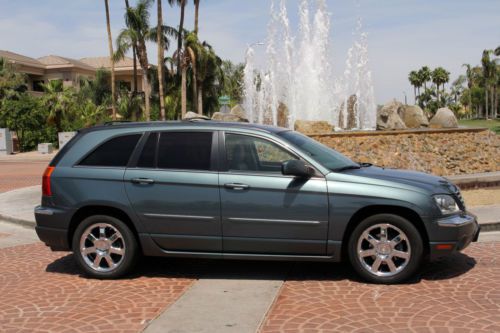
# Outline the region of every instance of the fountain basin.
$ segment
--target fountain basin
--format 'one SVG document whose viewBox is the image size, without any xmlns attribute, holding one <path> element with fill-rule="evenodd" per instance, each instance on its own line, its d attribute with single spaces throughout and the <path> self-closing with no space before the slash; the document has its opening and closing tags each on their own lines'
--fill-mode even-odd
<svg viewBox="0 0 500 333">
<path fill-rule="evenodd" d="M 486 128 L 455 128 L 451 129 L 414 129 L 387 131 L 351 131 L 328 133 L 308 133 L 307 135 L 320 142 L 346 155 L 355 161 L 371 163 L 383 167 L 417 170 L 443 176 L 474 173 L 500 171 L 500 137 Z"/>
</svg>

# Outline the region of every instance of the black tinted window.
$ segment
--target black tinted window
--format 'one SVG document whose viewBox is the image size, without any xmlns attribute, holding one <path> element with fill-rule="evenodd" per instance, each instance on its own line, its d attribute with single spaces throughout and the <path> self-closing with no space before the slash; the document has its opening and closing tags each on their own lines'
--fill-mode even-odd
<svg viewBox="0 0 500 333">
<path fill-rule="evenodd" d="M 133 135 L 127 135 L 114 138 L 102 144 L 89 155 L 84 160 L 80 162 L 80 165 L 89 166 L 101 166 L 124 167 L 126 166 L 131 155 L 141 135 L 139 134 L 135 134 Z"/>
<path fill-rule="evenodd" d="M 158 168 L 169 169 L 209 170 L 210 170 L 212 139 L 213 134 L 210 132 L 162 132 L 160 138 L 158 152 Z"/>
<path fill-rule="evenodd" d="M 151 133 L 149 136 L 147 141 L 143 148 L 142 152 L 137 164 L 137 167 L 144 168 L 154 168 L 155 166 L 155 160 L 157 140 L 157 133 Z"/>
</svg>

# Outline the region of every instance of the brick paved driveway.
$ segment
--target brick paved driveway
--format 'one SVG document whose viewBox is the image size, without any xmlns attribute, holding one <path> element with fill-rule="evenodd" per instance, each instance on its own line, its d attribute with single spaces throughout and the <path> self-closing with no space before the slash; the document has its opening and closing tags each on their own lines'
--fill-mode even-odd
<svg viewBox="0 0 500 333">
<path fill-rule="evenodd" d="M 171 269 L 157 264 L 139 267 L 137 276 L 127 279 L 111 281 L 104 281 L 81 278 L 72 258 L 68 253 L 54 253 L 40 243 L 0 249 L 0 332 L 137 332 L 143 329 L 149 321 L 153 319 L 178 298 L 193 283 L 194 279 L 182 276 Z"/>
<path fill-rule="evenodd" d="M 328 265 L 316 263 L 296 264 L 291 274 L 283 286 L 280 293 L 261 327 L 261 333 L 282 332 L 479 332 L 500 332 L 500 242 L 472 244 L 465 252 L 426 266 L 421 276 L 408 284 L 391 286 L 373 285 L 357 282 L 348 265 Z"/>
<path fill-rule="evenodd" d="M 41 185 L 42 175 L 49 161 L 19 161 L 0 161 L 0 193 L 28 186 Z"/>
</svg>

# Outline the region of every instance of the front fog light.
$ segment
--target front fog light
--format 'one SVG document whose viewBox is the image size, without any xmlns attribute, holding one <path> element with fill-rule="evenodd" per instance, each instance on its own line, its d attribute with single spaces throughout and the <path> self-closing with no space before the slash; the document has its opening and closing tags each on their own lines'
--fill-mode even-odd
<svg viewBox="0 0 500 333">
<path fill-rule="evenodd" d="M 443 194 L 441 195 L 435 195 L 434 198 L 437 205 L 443 215 L 446 215 L 458 212 L 460 209 L 457 204 L 455 200 L 452 196 Z"/>
</svg>

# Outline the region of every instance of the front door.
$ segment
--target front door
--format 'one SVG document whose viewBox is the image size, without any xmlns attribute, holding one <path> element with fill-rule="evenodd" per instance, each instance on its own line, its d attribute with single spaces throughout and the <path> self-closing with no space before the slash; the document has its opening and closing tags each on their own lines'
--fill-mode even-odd
<svg viewBox="0 0 500 333">
<path fill-rule="evenodd" d="M 293 255 L 325 255 L 328 226 L 328 205 L 326 180 L 322 177 L 313 177 L 308 179 L 282 175 L 281 170 L 282 161 L 299 158 L 277 142 L 262 137 L 232 133 L 226 133 L 221 165 L 225 165 L 219 176 L 221 197 L 223 239 L 223 249 L 225 253 L 259 253 Z"/>
<path fill-rule="evenodd" d="M 216 133 L 210 131 L 188 132 L 165 131 L 160 133 L 150 133 L 135 166 L 126 170 L 124 178 L 127 194 L 138 216 L 155 242 L 164 249 L 173 251 L 222 252 L 222 242 L 220 212 L 220 202 L 218 182 L 218 174 L 213 162 L 216 158 L 213 143 L 216 139 Z"/>
</svg>

